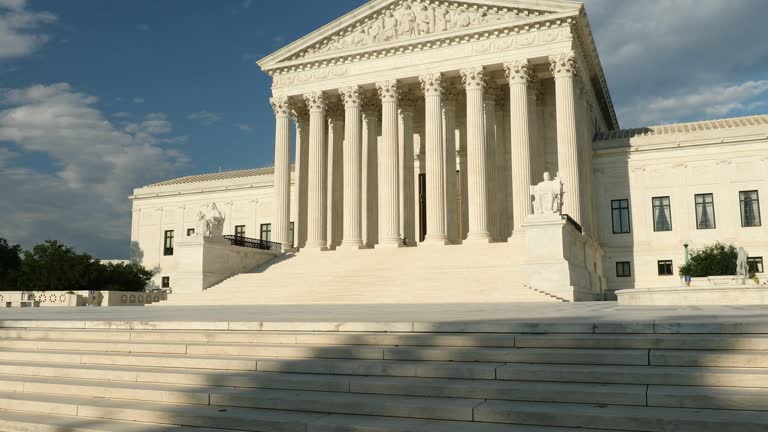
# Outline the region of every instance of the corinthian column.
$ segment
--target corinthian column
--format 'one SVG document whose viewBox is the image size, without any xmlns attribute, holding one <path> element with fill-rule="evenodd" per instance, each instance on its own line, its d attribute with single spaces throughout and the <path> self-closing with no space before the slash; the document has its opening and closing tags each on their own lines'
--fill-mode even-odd
<svg viewBox="0 0 768 432">
<path fill-rule="evenodd" d="M 531 212 L 530 190 L 531 182 L 531 167 L 529 99 L 528 88 L 531 78 L 530 66 L 527 60 L 520 60 L 504 65 L 510 88 L 511 143 L 513 214 L 513 235 L 521 232 L 525 219 Z"/>
<path fill-rule="evenodd" d="M 382 139 L 379 148 L 379 228 L 380 246 L 391 247 L 399 247 L 403 245 L 400 237 L 399 214 L 400 210 L 399 197 L 398 158 L 398 82 L 393 80 L 376 84 L 382 103 Z"/>
<path fill-rule="evenodd" d="M 576 72 L 576 61 L 573 53 L 565 53 L 550 57 L 550 68 L 554 76 L 556 85 L 556 112 L 558 149 L 558 160 L 559 174 L 564 184 L 563 213 L 569 215 L 578 222 L 582 224 L 579 170 L 578 161 L 578 139 L 577 134 L 574 80 Z"/>
<path fill-rule="evenodd" d="M 506 96 L 508 92 L 505 87 L 500 85 L 495 94 L 495 144 L 494 157 L 490 164 L 495 173 L 493 180 L 495 184 L 495 192 L 492 196 L 499 197 L 495 210 L 498 222 L 497 231 L 497 241 L 506 241 L 511 235 L 511 229 L 509 221 L 510 215 L 508 210 L 509 202 L 511 196 L 510 189 L 507 184 L 511 179 L 511 171 L 507 156 L 509 148 L 508 115 L 509 111 L 506 108 Z"/>
<path fill-rule="evenodd" d="M 294 118 L 296 127 L 295 148 L 296 159 L 295 178 L 297 200 L 296 219 L 294 229 L 294 245 L 297 249 L 305 247 L 307 238 L 307 204 L 309 141 L 309 113 L 305 102 L 303 99 L 300 103 L 292 104 Z"/>
<path fill-rule="evenodd" d="M 270 101 L 276 117 L 275 163 L 274 172 L 274 189 L 275 193 L 274 206 L 273 234 L 275 242 L 280 243 L 283 250 L 289 250 L 293 248 L 292 240 L 289 235 L 290 217 L 291 167 L 291 130 L 289 101 L 287 97 L 272 97 Z"/>
<path fill-rule="evenodd" d="M 458 207 L 457 199 L 458 195 L 457 160 L 456 129 L 456 102 L 459 92 L 455 86 L 446 86 L 443 98 L 443 129 L 445 152 L 445 184 L 446 206 L 446 228 L 449 242 L 456 243 L 460 242 Z"/>
<path fill-rule="evenodd" d="M 445 151 L 443 138 L 442 105 L 443 86 L 441 73 L 435 73 L 420 77 L 421 84 L 425 95 L 425 136 L 426 142 L 427 226 L 425 243 L 440 244 L 446 245 L 448 241 L 446 228 L 445 183 Z"/>
<path fill-rule="evenodd" d="M 468 178 L 469 230 L 467 241 L 474 242 L 490 242 L 491 238 L 489 228 L 487 177 L 487 148 L 484 115 L 484 93 L 486 85 L 486 77 L 483 67 L 473 67 L 461 71 L 462 79 L 467 93 L 467 146 Z"/>
<path fill-rule="evenodd" d="M 489 232 L 493 241 L 499 241 L 499 229 L 500 221 L 498 208 L 501 204 L 499 199 L 498 180 L 499 173 L 493 168 L 498 157 L 496 138 L 496 110 L 495 105 L 496 95 L 498 88 L 496 84 L 491 81 L 487 81 L 484 97 L 484 125 L 486 137 L 486 168 L 488 196 L 487 206 L 489 225 Z"/>
<path fill-rule="evenodd" d="M 334 249 L 342 244 L 343 233 L 343 226 L 344 194 L 343 188 L 344 154 L 343 150 L 344 142 L 344 107 L 340 99 L 336 98 L 330 100 L 326 99 L 327 105 L 326 114 L 328 118 L 327 141 L 327 195 L 326 207 L 327 215 L 326 224 L 328 249 Z"/>
<path fill-rule="evenodd" d="M 363 248 L 362 231 L 362 210 L 361 206 L 362 190 L 362 140 L 361 117 L 361 100 L 359 86 L 344 88 L 340 90 L 345 106 L 345 130 L 344 153 L 344 167 L 343 171 L 344 183 L 344 231 L 342 247 L 358 249 Z"/>
<path fill-rule="evenodd" d="M 323 92 L 316 92 L 304 96 L 310 112 L 309 164 L 308 169 L 309 180 L 308 185 L 308 238 L 306 246 L 306 250 L 317 250 L 322 251 L 327 249 L 325 223 L 325 199 L 326 195 L 325 184 L 325 130 L 326 126 L 325 115 L 326 106 Z"/>
<path fill-rule="evenodd" d="M 400 221 L 402 238 L 408 246 L 415 246 L 417 242 L 415 219 L 416 212 L 415 207 L 414 164 L 414 130 L 413 126 L 414 110 L 416 103 L 416 96 L 412 90 L 400 91 L 399 106 L 399 153 L 400 191 L 401 202 L 400 209 Z"/>
</svg>

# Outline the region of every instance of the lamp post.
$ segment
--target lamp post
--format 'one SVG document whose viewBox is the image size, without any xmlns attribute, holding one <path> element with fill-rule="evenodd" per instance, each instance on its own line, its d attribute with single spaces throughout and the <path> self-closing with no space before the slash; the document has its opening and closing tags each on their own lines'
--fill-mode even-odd
<svg viewBox="0 0 768 432">
<path fill-rule="evenodd" d="M 689 262 L 689 243 L 686 242 L 683 246 L 684 246 L 685 250 L 685 261 L 684 259 L 686 266 Z"/>
</svg>

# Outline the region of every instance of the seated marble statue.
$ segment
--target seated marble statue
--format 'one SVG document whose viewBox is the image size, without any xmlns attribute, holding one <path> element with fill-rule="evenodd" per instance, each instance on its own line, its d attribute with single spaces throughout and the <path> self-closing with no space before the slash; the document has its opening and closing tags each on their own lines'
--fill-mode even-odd
<svg viewBox="0 0 768 432">
<path fill-rule="evenodd" d="M 200 211 L 197 214 L 197 221 L 195 233 L 197 236 L 208 237 L 222 237 L 223 235 L 224 222 L 225 218 L 218 208 L 215 203 L 210 203 L 201 207 Z"/>
<path fill-rule="evenodd" d="M 545 172 L 543 176 L 543 181 L 537 185 L 531 187 L 530 193 L 534 198 L 533 204 L 534 208 L 534 214 L 538 215 L 555 214 L 559 215 L 561 211 L 562 183 L 558 175 L 553 181 L 549 172 Z"/>
<path fill-rule="evenodd" d="M 749 278 L 749 274 L 748 255 L 744 248 L 738 248 L 737 263 L 737 277 L 744 279 Z"/>
</svg>

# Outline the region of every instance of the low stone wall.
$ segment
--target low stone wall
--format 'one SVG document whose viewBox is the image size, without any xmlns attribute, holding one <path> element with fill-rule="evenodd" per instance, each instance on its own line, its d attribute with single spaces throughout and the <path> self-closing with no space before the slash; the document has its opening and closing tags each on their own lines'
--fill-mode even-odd
<svg viewBox="0 0 768 432">
<path fill-rule="evenodd" d="M 142 306 L 167 300 L 166 292 L 130 292 L 108 291 L 77 291 L 73 292 L 55 291 L 0 291 L 0 307 L 73 307 L 96 306 Z"/>
<path fill-rule="evenodd" d="M 720 285 L 692 286 L 656 288 L 633 289 L 617 291 L 619 305 L 646 306 L 685 306 L 708 305 L 768 305 L 768 285 L 759 285 L 752 283 L 748 285 L 732 285 L 728 286 Z"/>
</svg>

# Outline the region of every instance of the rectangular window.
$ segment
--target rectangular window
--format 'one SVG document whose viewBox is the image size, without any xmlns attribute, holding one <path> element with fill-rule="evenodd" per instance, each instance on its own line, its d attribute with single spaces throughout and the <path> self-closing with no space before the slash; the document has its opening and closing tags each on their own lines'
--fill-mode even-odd
<svg viewBox="0 0 768 432">
<path fill-rule="evenodd" d="M 613 232 L 615 234 L 623 234 L 631 232 L 630 221 L 629 199 L 622 199 L 620 200 L 614 200 L 611 202 L 612 210 Z"/>
<path fill-rule="evenodd" d="M 263 241 L 271 241 L 271 224 L 261 224 L 260 227 L 260 239 Z"/>
<path fill-rule="evenodd" d="M 750 274 L 764 273 L 764 265 L 762 257 L 749 257 L 748 260 L 748 265 Z"/>
<path fill-rule="evenodd" d="M 291 240 L 293 246 L 294 244 L 295 246 L 295 233 L 294 229 L 295 225 L 294 222 L 290 222 L 290 226 L 289 231 L 290 229 L 289 236 Z"/>
<path fill-rule="evenodd" d="M 740 203 L 742 223 L 742 227 L 761 227 L 761 221 L 758 191 L 745 191 L 740 193 Z"/>
<path fill-rule="evenodd" d="M 166 277 L 162 277 L 161 286 L 163 288 L 170 288 L 170 277 L 164 276 Z"/>
<path fill-rule="evenodd" d="M 164 256 L 172 256 L 174 253 L 174 230 L 167 230 L 164 234 Z"/>
<path fill-rule="evenodd" d="M 709 193 L 710 194 L 699 194 L 695 195 L 696 218 L 697 224 L 697 229 L 701 230 L 712 229 L 716 229 L 714 202 L 713 194 Z"/>
<path fill-rule="evenodd" d="M 658 275 L 661 276 L 672 276 L 674 275 L 673 266 L 673 261 L 669 260 L 660 260 L 662 261 L 658 261 Z"/>
<path fill-rule="evenodd" d="M 672 231 L 671 206 L 669 197 L 657 197 L 652 199 L 653 205 L 653 213 L 654 231 L 659 232 Z"/>
<path fill-rule="evenodd" d="M 195 230 L 194 228 L 191 228 L 187 229 L 187 236 L 189 237 L 194 235 L 195 234 Z"/>
<path fill-rule="evenodd" d="M 631 266 L 630 262 L 616 262 L 616 276 L 619 278 L 627 278 L 631 277 Z"/>
<path fill-rule="evenodd" d="M 245 238 L 245 234 L 246 232 L 245 230 L 246 226 L 244 225 L 239 225 L 235 226 L 235 234 L 234 232 L 235 237 L 241 238 Z"/>
</svg>

